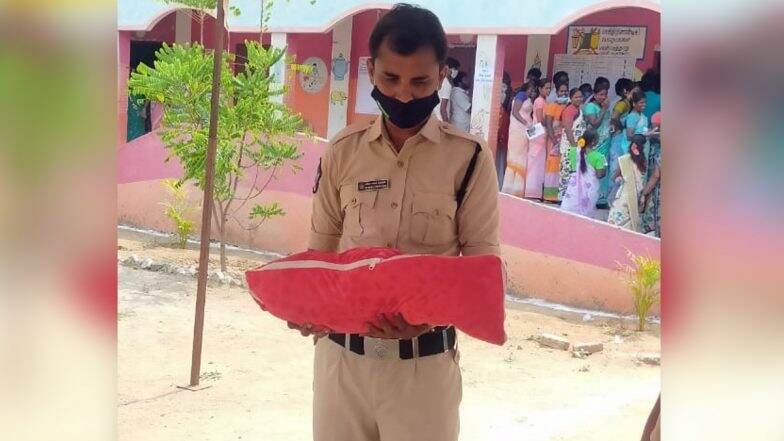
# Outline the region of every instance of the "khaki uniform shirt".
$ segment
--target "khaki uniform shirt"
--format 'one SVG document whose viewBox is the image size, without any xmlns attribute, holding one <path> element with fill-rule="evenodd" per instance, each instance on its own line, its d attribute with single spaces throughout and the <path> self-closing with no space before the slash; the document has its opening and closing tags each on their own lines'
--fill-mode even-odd
<svg viewBox="0 0 784 441">
<path fill-rule="evenodd" d="M 322 158 L 315 188 L 309 247 L 316 250 L 341 251 L 362 246 L 397 248 L 406 254 L 474 255 L 483 254 L 500 255 L 499 241 L 498 183 L 493 158 L 485 146 L 480 152 L 462 204 L 458 210 L 456 197 L 479 139 L 431 116 L 418 134 L 408 139 L 398 154 L 389 140 L 381 116 L 372 122 L 349 126 L 334 137 Z"/>
</svg>

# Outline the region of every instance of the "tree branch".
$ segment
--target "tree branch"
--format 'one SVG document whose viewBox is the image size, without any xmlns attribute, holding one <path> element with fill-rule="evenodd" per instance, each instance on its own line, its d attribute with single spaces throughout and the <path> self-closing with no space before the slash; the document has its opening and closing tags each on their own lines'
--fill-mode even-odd
<svg viewBox="0 0 784 441">
<path fill-rule="evenodd" d="M 266 188 L 274 177 L 277 170 L 277 165 L 272 170 L 269 177 L 263 186 L 260 188 L 255 187 L 255 179 L 247 197 L 243 199 L 242 203 L 235 209 L 234 213 L 235 213 L 246 204 L 248 200 L 252 199 L 259 196 Z M 254 189 L 258 191 L 251 196 Z M 257 170 L 257 177 L 258 175 L 258 168 Z"/>
<path fill-rule="evenodd" d="M 237 164 L 238 171 L 234 175 L 234 180 L 233 184 L 230 183 L 232 189 L 225 207 L 226 212 L 228 212 L 230 208 L 231 203 L 235 198 L 236 193 L 238 184 L 240 177 L 239 169 L 241 169 L 241 167 L 245 145 L 245 140 L 247 136 L 247 129 L 243 134 L 242 141 L 239 147 L 239 152 Z"/>
</svg>

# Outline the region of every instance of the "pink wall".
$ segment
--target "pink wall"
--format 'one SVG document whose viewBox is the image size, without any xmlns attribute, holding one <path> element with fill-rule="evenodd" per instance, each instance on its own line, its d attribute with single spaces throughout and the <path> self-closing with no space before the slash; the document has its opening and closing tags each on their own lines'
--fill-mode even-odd
<svg viewBox="0 0 784 441">
<path fill-rule="evenodd" d="M 660 43 L 660 31 L 661 17 L 659 13 L 647 9 L 637 8 L 619 8 L 593 14 L 580 18 L 571 24 L 578 25 L 597 25 L 602 26 L 613 25 L 647 26 L 646 39 L 646 45 L 643 59 L 637 61 L 637 67 L 643 72 L 654 65 L 654 46 Z M 550 48 L 550 57 L 548 63 L 548 73 L 552 73 L 552 67 L 555 54 L 565 53 L 568 35 L 568 27 L 551 37 Z"/>
<path fill-rule="evenodd" d="M 123 145 L 127 139 L 127 122 L 128 100 L 127 85 L 130 73 L 130 32 L 119 32 L 118 35 L 118 122 L 118 146 Z"/>
<path fill-rule="evenodd" d="M 292 80 L 288 83 L 291 85 L 289 103 L 296 111 L 300 112 L 306 122 L 318 136 L 326 137 L 327 133 L 330 83 L 328 79 L 322 90 L 315 94 L 306 93 L 300 85 L 297 74 L 290 74 Z M 315 56 L 320 58 L 325 62 L 328 74 L 331 70 L 332 32 L 320 34 L 290 34 L 287 38 L 289 48 L 288 53 L 294 57 L 297 63 L 303 63 L 307 58 Z"/>
<path fill-rule="evenodd" d="M 349 107 L 347 123 L 350 124 L 371 119 L 372 116 L 354 113 L 356 101 L 356 88 L 358 73 L 358 58 L 369 56 L 369 39 L 373 28 L 379 16 L 384 11 L 376 10 L 367 10 L 353 16 L 350 70 L 349 91 L 347 103 Z"/>
<path fill-rule="evenodd" d="M 150 31 L 145 33 L 143 37 L 139 38 L 135 35 L 133 36 L 132 40 L 145 41 L 162 41 L 170 43 L 173 43 L 175 39 L 176 15 L 175 13 L 170 13 L 158 22 Z"/>
<path fill-rule="evenodd" d="M 632 310 L 631 298 L 617 271 L 617 264 L 627 262 L 627 251 L 660 259 L 660 243 L 658 239 L 634 233 L 600 222 L 562 212 L 556 208 L 538 204 L 501 194 L 499 200 L 501 215 L 501 238 L 503 255 L 508 267 L 510 292 L 525 296 L 531 296 L 569 305 L 628 313 Z M 265 223 L 260 230 L 248 232 L 231 224 L 228 234 L 230 243 L 252 248 L 288 253 L 305 249 L 310 215 L 312 178 L 326 144 L 306 141 L 302 145 L 301 173 L 293 174 L 287 170 L 271 183 L 259 203 L 277 201 L 288 215 Z M 168 197 L 157 179 L 182 176 L 177 162 L 163 163 L 166 152 L 153 135 L 147 135 L 120 149 L 118 160 L 118 221 L 136 226 L 171 231 L 171 225 L 158 205 Z M 190 195 L 195 207 L 202 196 L 194 189 Z M 191 216 L 198 228 L 198 212 Z"/>
<path fill-rule="evenodd" d="M 527 45 L 527 36 L 523 35 L 504 35 L 499 37 L 500 41 L 504 45 L 505 53 L 504 70 L 509 73 L 511 78 L 513 87 L 519 87 L 523 81 L 525 73 L 525 57 Z"/>
<path fill-rule="evenodd" d="M 527 250 L 580 262 L 608 269 L 615 269 L 617 262 L 625 261 L 627 248 L 634 253 L 659 258 L 659 240 L 631 232 L 597 221 L 563 212 L 557 208 L 535 203 L 503 194 L 499 194 L 501 214 L 501 237 L 504 244 Z M 150 134 L 126 145 L 118 154 L 118 180 L 120 184 L 174 177 L 180 177 L 182 170 L 175 159 L 168 163 L 163 163 L 168 153 L 155 135 Z M 314 141 L 303 141 L 300 148 L 303 156 L 299 163 L 303 170 L 296 174 L 285 171 L 269 184 L 268 189 L 308 197 L 312 194 L 312 182 L 318 162 L 326 147 L 325 143 Z M 148 164 L 158 164 L 154 168 Z"/>
</svg>

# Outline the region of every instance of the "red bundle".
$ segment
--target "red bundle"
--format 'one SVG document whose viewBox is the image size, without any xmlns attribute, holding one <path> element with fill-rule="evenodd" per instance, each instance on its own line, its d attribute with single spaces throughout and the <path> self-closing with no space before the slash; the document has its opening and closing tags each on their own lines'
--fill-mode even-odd
<svg viewBox="0 0 784 441">
<path fill-rule="evenodd" d="M 325 326 L 337 333 L 367 333 L 367 322 L 376 322 L 378 315 L 401 313 L 409 324 L 453 325 L 470 336 L 501 346 L 505 342 L 504 317 L 505 272 L 501 258 L 491 255 L 456 257 L 433 255 L 403 255 L 397 250 L 385 248 L 356 248 L 339 254 L 315 251 L 304 252 L 284 258 L 247 272 L 246 277 L 253 297 L 261 307 L 278 318 L 300 324 L 308 323 Z"/>
</svg>

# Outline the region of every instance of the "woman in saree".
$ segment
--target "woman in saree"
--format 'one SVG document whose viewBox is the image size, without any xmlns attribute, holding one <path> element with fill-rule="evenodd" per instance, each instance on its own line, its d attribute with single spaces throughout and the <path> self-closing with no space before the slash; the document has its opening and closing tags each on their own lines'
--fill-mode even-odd
<svg viewBox="0 0 784 441">
<path fill-rule="evenodd" d="M 621 78 L 616 81 L 614 88 L 617 98 L 612 107 L 613 110 L 611 119 L 616 119 L 622 122 L 631 109 L 631 105 L 630 100 L 632 91 L 634 88 L 634 82 L 627 78 Z"/>
<path fill-rule="evenodd" d="M 511 115 L 510 116 L 513 94 L 511 84 L 511 78 L 508 73 L 504 71 L 502 79 L 500 100 L 501 104 L 499 111 L 499 126 L 497 138 L 496 163 L 496 169 L 499 181 L 499 188 L 502 188 L 506 166 L 506 160 L 508 144 L 509 127 Z"/>
<path fill-rule="evenodd" d="M 634 136 L 638 134 L 646 136 L 648 133 L 648 120 L 644 113 L 646 106 L 646 99 L 644 94 L 640 92 L 632 92 L 631 103 L 632 109 L 627 115 L 623 122 L 625 127 L 624 131 L 625 135 L 623 139 L 623 147 L 624 153 L 628 153 Z"/>
<path fill-rule="evenodd" d="M 651 116 L 651 123 L 653 132 L 649 138 L 650 152 L 648 156 L 647 173 L 647 181 L 642 193 L 641 199 L 644 209 L 642 217 L 643 231 L 647 234 L 652 232 L 657 237 L 661 237 L 660 208 L 661 159 L 660 131 L 661 117 L 660 111 Z"/>
<path fill-rule="evenodd" d="M 626 135 L 621 121 L 614 118 L 610 122 L 610 127 L 611 143 L 608 161 L 608 173 L 611 177 L 615 175 L 618 168 L 618 158 L 627 153 L 624 149 L 624 139 Z M 607 197 L 607 203 L 611 206 L 617 194 L 620 185 L 611 179 L 609 185 Z"/>
<path fill-rule="evenodd" d="M 611 114 L 608 97 L 609 81 L 600 81 L 601 78 L 596 81 L 594 88 L 594 94 L 590 102 L 585 105 L 583 111 L 584 117 L 587 121 L 589 126 L 594 128 L 597 132 L 598 138 L 596 150 L 604 156 L 606 161 L 609 156 L 610 140 L 609 125 Z M 606 177 L 602 181 L 599 191 L 598 205 L 606 204 L 606 196 L 608 192 L 609 185 L 609 181 Z"/>
<path fill-rule="evenodd" d="M 529 141 L 526 133 L 527 129 L 533 126 L 533 100 L 538 97 L 536 83 L 532 81 L 523 85 L 522 89 L 516 94 L 512 104 L 508 140 L 506 168 L 501 192 L 522 198 L 525 196 L 528 152 L 529 146 Z"/>
<path fill-rule="evenodd" d="M 643 206 L 640 199 L 644 187 L 647 165 L 643 149 L 646 142 L 644 135 L 634 135 L 629 152 L 618 159 L 619 167 L 612 179 L 618 181 L 620 185 L 617 195 L 609 211 L 608 220 L 610 224 L 634 231 L 639 232 L 643 230 L 640 216 Z"/>
<path fill-rule="evenodd" d="M 596 202 L 598 198 L 599 184 L 600 180 L 606 173 L 607 169 L 606 158 L 595 149 L 598 141 L 597 131 L 589 126 L 578 140 L 576 146 L 571 146 L 568 153 L 571 172 L 567 188 L 561 204 L 562 210 L 584 216 L 591 217 L 596 207 Z"/>
<path fill-rule="evenodd" d="M 545 166 L 547 154 L 547 142 L 549 138 L 546 133 L 529 140 L 525 181 L 525 198 L 542 200 L 545 174 Z M 546 103 L 546 98 L 549 94 L 551 89 L 551 83 L 546 79 L 541 79 L 536 82 L 536 87 L 538 95 L 533 102 L 533 125 L 539 124 L 544 125 L 545 119 L 544 111 Z"/>
<path fill-rule="evenodd" d="M 556 85 L 556 97 L 554 102 L 547 104 L 545 112 L 545 127 L 549 138 L 547 142 L 547 148 L 548 152 L 545 165 L 545 171 L 543 195 L 544 201 L 553 203 L 557 203 L 561 201 L 559 194 L 559 187 L 561 178 L 560 174 L 561 170 L 561 153 L 560 149 L 563 132 L 563 113 L 569 103 L 569 93 L 568 84 L 564 79 Z"/>
<path fill-rule="evenodd" d="M 563 200 L 564 194 L 567 188 L 570 176 L 572 171 L 569 162 L 569 149 L 577 145 L 577 141 L 582 135 L 586 128 L 581 109 L 583 104 L 583 94 L 579 88 L 572 88 L 569 93 L 570 104 L 566 106 L 562 114 L 562 134 L 560 142 L 560 179 L 558 193 L 559 200 Z"/>
</svg>

